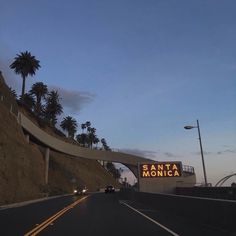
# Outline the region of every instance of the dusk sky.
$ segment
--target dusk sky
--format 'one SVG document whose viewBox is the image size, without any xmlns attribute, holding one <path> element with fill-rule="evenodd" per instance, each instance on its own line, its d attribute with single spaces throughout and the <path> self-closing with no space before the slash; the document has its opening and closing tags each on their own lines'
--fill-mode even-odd
<svg viewBox="0 0 236 236">
<path fill-rule="evenodd" d="M 195 166 L 198 184 L 203 181 L 203 176 L 197 129 L 186 130 L 182 127 L 189 125 L 196 125 L 196 119 L 200 122 L 208 181 L 214 184 L 221 178 L 232 173 L 236 173 L 236 4 L 235 0 L 123 0 L 99 0 L 55 1 L 10 0 L 1 2 L 0 27 L 0 68 L 8 84 L 20 93 L 22 79 L 8 68 L 16 54 L 28 50 L 40 61 L 41 67 L 34 77 L 27 79 L 26 90 L 29 90 L 33 83 L 41 81 L 51 88 L 58 88 L 64 108 L 64 116 L 70 115 L 76 118 L 79 124 L 89 120 L 97 130 L 97 134 L 100 138 L 104 137 L 111 148 L 133 153 L 160 161 L 168 160 L 181 161 L 185 164 Z M 235 177 L 229 183 L 236 181 Z"/>
</svg>

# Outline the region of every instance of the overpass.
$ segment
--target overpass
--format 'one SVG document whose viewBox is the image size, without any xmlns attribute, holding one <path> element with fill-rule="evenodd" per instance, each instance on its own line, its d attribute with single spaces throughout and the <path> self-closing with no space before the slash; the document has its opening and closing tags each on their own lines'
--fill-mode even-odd
<svg viewBox="0 0 236 236">
<path fill-rule="evenodd" d="M 138 180 L 139 186 L 139 191 L 150 192 L 174 192 L 175 187 L 179 186 L 183 187 L 190 186 L 194 186 L 196 182 L 196 178 L 193 167 L 185 166 L 181 164 L 181 170 L 182 174 L 180 177 L 148 178 L 141 178 L 139 171 L 139 165 L 143 163 L 158 163 L 156 161 L 135 155 L 120 152 L 97 150 L 87 148 L 74 144 L 64 141 L 49 134 L 43 130 L 38 126 L 30 119 L 26 115 L 19 111 L 18 106 L 15 100 L 9 93 L 9 89 L 5 82 L 3 77 L 0 72 L 0 101 L 7 107 L 8 107 L 12 115 L 14 115 L 26 134 L 27 140 L 31 137 L 38 142 L 42 144 L 46 147 L 45 152 L 45 183 L 48 184 L 48 175 L 49 165 L 50 149 L 75 157 L 79 157 L 88 159 L 99 160 L 114 162 L 120 163 L 126 166 L 131 170 Z"/>
<path fill-rule="evenodd" d="M 28 134 L 32 136 L 37 140 L 45 146 L 47 147 L 45 153 L 45 159 L 47 163 L 49 160 L 49 156 L 50 148 L 56 151 L 69 155 L 76 157 L 80 157 L 88 159 L 108 161 L 109 162 L 115 162 L 120 163 L 128 167 L 133 173 L 138 178 L 138 163 L 147 162 L 154 162 L 153 160 L 145 158 L 130 154 L 119 152 L 90 149 L 85 147 L 81 147 L 78 145 L 63 141 L 51 135 L 44 131 L 34 123 L 25 115 L 21 112 L 18 112 L 17 121 L 27 133 L 27 138 L 29 138 Z"/>
<path fill-rule="evenodd" d="M 138 180 L 139 186 L 139 190 L 146 192 L 173 192 L 176 186 L 181 186 L 193 186 L 196 182 L 196 178 L 193 167 L 183 166 L 181 162 L 182 173 L 182 177 L 164 178 L 140 178 L 139 169 L 139 164 L 144 163 L 157 163 L 153 160 L 134 155 L 120 152 L 97 150 L 87 148 L 61 140 L 51 135 L 44 131 L 34 123 L 25 115 L 21 112 L 18 112 L 17 118 L 18 122 L 26 132 L 29 140 L 29 135 L 32 136 L 46 147 L 45 156 L 45 182 L 48 183 L 48 175 L 49 163 L 50 149 L 75 157 L 80 157 L 88 159 L 99 160 L 120 163 L 126 166 L 131 170 Z"/>
</svg>

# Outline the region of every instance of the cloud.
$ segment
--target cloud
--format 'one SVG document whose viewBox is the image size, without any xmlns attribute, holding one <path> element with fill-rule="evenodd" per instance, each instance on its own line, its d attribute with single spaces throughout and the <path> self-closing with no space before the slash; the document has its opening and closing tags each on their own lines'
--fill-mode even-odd
<svg viewBox="0 0 236 236">
<path fill-rule="evenodd" d="M 231 147 L 228 145 L 222 145 L 222 147 L 227 148 Z"/>
<path fill-rule="evenodd" d="M 131 154 L 143 157 L 150 158 L 156 158 L 156 156 L 157 152 L 155 151 L 148 150 L 132 149 L 119 149 L 119 151 L 124 153 Z"/>
<path fill-rule="evenodd" d="M 19 75 L 17 79 L 16 80 L 16 76 L 13 70 L 10 69 L 9 66 L 11 63 L 11 61 L 7 59 L 0 58 L 0 71 L 2 72 L 2 76 L 3 76 L 5 81 L 7 85 L 16 91 L 19 92 L 21 87 L 22 80 L 20 76 Z"/>
<path fill-rule="evenodd" d="M 145 150 L 135 149 L 119 149 L 120 152 L 122 152 L 135 155 L 144 157 L 154 159 L 152 160 L 156 160 L 159 156 L 160 159 L 162 157 L 163 159 L 163 156 L 167 158 L 178 158 L 179 156 L 173 153 L 169 152 L 162 152 L 158 150 L 158 151 Z"/>
<path fill-rule="evenodd" d="M 203 151 L 203 154 L 206 155 L 215 154 L 212 152 Z M 192 154 L 197 155 L 201 155 L 201 152 L 195 152 Z"/>
<path fill-rule="evenodd" d="M 228 153 L 236 153 L 236 150 L 234 149 L 227 149 L 225 150 L 219 151 L 218 150 L 217 155 L 222 155 Z"/>
<path fill-rule="evenodd" d="M 77 114 L 84 106 L 85 105 L 92 102 L 94 100 L 95 96 L 96 95 L 88 92 L 85 92 L 73 90 L 68 90 L 60 87 L 54 86 L 50 86 L 49 90 L 53 89 L 58 91 L 61 98 L 61 103 L 64 109 L 67 112 L 71 114 Z"/>
<path fill-rule="evenodd" d="M 207 155 L 217 155 L 215 154 L 220 155 L 226 154 L 229 153 L 227 154 L 232 153 L 236 153 L 236 149 L 226 149 L 224 150 L 223 150 L 215 152 L 210 152 L 204 151 L 204 153 L 202 154 Z M 201 153 L 199 152 L 195 152 L 192 154 L 197 155 L 201 155 Z"/>
<path fill-rule="evenodd" d="M 178 155 L 168 152 L 162 153 L 165 154 L 163 155 L 169 158 L 173 158 L 180 157 Z"/>
</svg>

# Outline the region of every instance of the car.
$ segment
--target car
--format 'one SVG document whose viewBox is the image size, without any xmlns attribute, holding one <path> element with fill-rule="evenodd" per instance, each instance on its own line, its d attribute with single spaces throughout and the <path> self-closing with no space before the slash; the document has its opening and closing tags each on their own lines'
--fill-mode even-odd
<svg viewBox="0 0 236 236">
<path fill-rule="evenodd" d="M 75 196 L 76 195 L 85 195 L 87 193 L 88 189 L 87 190 L 86 186 L 82 186 L 84 187 L 79 187 L 75 188 L 73 192 Z"/>
<path fill-rule="evenodd" d="M 105 191 L 105 193 L 114 193 L 115 192 L 115 188 L 111 185 L 107 185 L 109 186 L 106 186 Z"/>
</svg>

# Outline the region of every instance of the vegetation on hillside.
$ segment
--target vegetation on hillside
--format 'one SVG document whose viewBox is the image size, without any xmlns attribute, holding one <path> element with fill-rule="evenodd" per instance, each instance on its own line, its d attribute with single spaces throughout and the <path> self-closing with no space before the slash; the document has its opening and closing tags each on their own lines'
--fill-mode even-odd
<svg viewBox="0 0 236 236">
<path fill-rule="evenodd" d="M 57 123 L 59 117 L 63 112 L 63 107 L 61 103 L 61 98 L 59 93 L 57 90 L 53 90 L 49 91 L 47 85 L 42 82 L 38 82 L 34 83 L 28 93 L 25 92 L 25 83 L 26 79 L 29 75 L 33 76 L 40 67 L 40 61 L 35 58 L 30 52 L 26 51 L 27 52 L 22 52 L 15 57 L 13 62 L 9 67 L 14 70 L 16 74 L 20 74 L 22 78 L 22 92 L 18 100 L 18 104 L 22 106 L 30 112 L 36 119 L 41 127 L 46 126 L 52 127 L 58 134 L 62 135 L 62 132 L 56 128 L 56 125 L 60 126 L 67 134 L 67 138 L 74 140 L 77 144 L 83 147 L 94 149 L 98 149 L 107 151 L 111 151 L 111 149 L 104 138 L 99 139 L 96 133 L 96 128 L 92 127 L 90 121 L 86 121 L 86 122 L 79 125 L 75 118 L 68 116 L 64 117 L 60 124 Z M 106 163 L 106 169 L 111 172 L 115 179 L 119 179 L 121 174 L 120 170 L 116 169 L 115 165 L 112 163 Z M 12 94 L 17 100 L 17 95 L 15 90 L 11 89 Z M 77 134 L 78 127 L 81 127 L 82 132 Z M 102 143 L 100 147 L 98 147 L 98 143 Z"/>
</svg>

